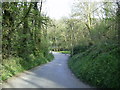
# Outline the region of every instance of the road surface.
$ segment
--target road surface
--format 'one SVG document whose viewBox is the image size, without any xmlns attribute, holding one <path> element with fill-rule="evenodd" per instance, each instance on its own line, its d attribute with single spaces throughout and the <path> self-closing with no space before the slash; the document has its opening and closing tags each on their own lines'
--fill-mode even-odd
<svg viewBox="0 0 120 90">
<path fill-rule="evenodd" d="M 8 82 L 3 84 L 3 88 L 90 88 L 90 86 L 85 84 L 76 78 L 72 73 L 68 67 L 67 62 L 67 61 L 69 57 L 69 55 L 61 54 L 63 53 L 52 52 L 54 56 L 55 57 L 53 61 L 48 63 L 49 64 L 45 64 L 41 66 L 39 66 L 33 69 L 20 74 L 21 75 L 19 75 L 15 77 L 13 77 L 7 81 Z"/>
</svg>

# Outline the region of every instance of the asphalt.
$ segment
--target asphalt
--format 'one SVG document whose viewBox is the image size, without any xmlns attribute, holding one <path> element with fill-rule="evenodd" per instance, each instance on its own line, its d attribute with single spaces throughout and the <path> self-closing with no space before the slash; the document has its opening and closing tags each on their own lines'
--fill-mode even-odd
<svg viewBox="0 0 120 90">
<path fill-rule="evenodd" d="M 39 66 L 31 70 L 26 71 L 17 76 L 15 76 L 8 80 L 7 83 L 3 83 L 2 87 L 5 88 L 91 88 L 90 86 L 84 83 L 75 77 L 72 73 L 68 67 L 67 63 L 68 61 L 69 55 L 67 54 L 58 53 L 56 52 L 52 52 L 54 56 L 55 57 L 53 61 L 48 63 L 41 66 Z"/>
</svg>

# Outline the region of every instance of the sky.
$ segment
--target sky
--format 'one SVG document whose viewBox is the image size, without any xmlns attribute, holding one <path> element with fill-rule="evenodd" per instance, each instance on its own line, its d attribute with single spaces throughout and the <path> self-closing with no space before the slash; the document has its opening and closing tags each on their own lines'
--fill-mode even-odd
<svg viewBox="0 0 120 90">
<path fill-rule="evenodd" d="M 71 8 L 74 1 L 75 0 L 45 0 L 47 1 L 43 3 L 43 10 L 46 15 L 53 19 L 57 19 L 57 20 L 63 17 L 69 17 L 69 16 L 71 12 Z"/>
<path fill-rule="evenodd" d="M 58 20 L 59 19 L 63 17 L 69 17 L 70 16 L 72 7 L 75 0 L 45 0 L 45 3 L 44 1 L 42 11 L 44 11 L 44 15 L 45 14 L 51 18 L 54 19 Z M 86 2 L 98 2 L 105 1 L 109 2 L 110 1 L 115 1 L 113 0 L 79 0 L 77 1 Z"/>
</svg>

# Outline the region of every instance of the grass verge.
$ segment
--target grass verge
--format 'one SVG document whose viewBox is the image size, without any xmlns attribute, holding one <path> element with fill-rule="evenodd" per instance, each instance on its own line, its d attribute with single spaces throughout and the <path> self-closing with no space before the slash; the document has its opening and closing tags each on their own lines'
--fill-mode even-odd
<svg viewBox="0 0 120 90">
<path fill-rule="evenodd" d="M 102 45 L 100 49 L 100 47 L 93 47 L 89 49 L 84 52 L 76 54 L 72 57 L 70 59 L 68 63 L 70 68 L 77 77 L 82 80 L 96 87 L 109 88 L 120 88 L 120 82 L 119 84 L 120 78 L 120 57 L 119 52 L 120 54 L 120 49 L 119 47 L 111 46 L 103 46 L 102 48 Z"/>
<path fill-rule="evenodd" d="M 29 60 L 23 60 L 22 58 L 18 57 L 12 57 L 8 59 L 10 60 L 6 59 L 8 60 L 3 60 L 2 64 L 0 64 L 1 70 L 0 70 L 2 73 L 0 79 L 2 82 L 6 80 L 14 75 L 16 75 L 16 74 L 24 71 L 27 70 L 31 69 L 39 65 L 44 64 L 51 61 L 52 59 L 53 61 L 54 56 L 52 54 L 48 54 L 48 55 L 49 56 L 45 57 L 42 55 L 38 57 L 35 57 L 32 55 L 29 56 Z"/>
<path fill-rule="evenodd" d="M 64 54 L 70 54 L 70 51 L 56 51 Z"/>
</svg>

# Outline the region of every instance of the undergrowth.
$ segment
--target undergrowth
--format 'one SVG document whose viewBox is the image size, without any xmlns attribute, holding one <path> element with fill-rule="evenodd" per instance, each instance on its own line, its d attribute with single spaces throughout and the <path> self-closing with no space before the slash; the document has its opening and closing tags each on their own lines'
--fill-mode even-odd
<svg viewBox="0 0 120 90">
<path fill-rule="evenodd" d="M 119 67 L 120 61 L 120 54 L 119 56 L 120 51 L 120 47 L 118 46 L 113 45 L 109 45 L 105 46 L 106 45 L 103 45 L 99 46 L 93 46 L 81 53 L 78 53 L 76 54 L 72 57 L 70 59 L 68 65 L 69 63 L 69 66 L 75 75 L 80 79 L 96 87 L 109 88 L 120 88 L 120 82 L 119 84 L 120 78 L 120 65 Z"/>
<path fill-rule="evenodd" d="M 45 57 L 42 55 L 38 56 L 40 57 L 35 57 L 35 56 L 31 54 L 32 55 L 30 55 L 28 60 L 23 60 L 22 58 L 18 57 L 13 57 L 9 58 L 9 61 L 8 59 L 4 59 L 2 62 L 2 64 L 0 64 L 2 69 L 1 68 L 2 75 L 1 73 L 1 78 L 0 78 L 3 82 L 4 81 L 16 74 L 22 72 L 26 70 L 28 70 L 42 64 L 44 64 L 52 60 L 53 59 L 53 55 L 52 54 L 48 54 L 48 55 L 49 56 Z"/>
</svg>

